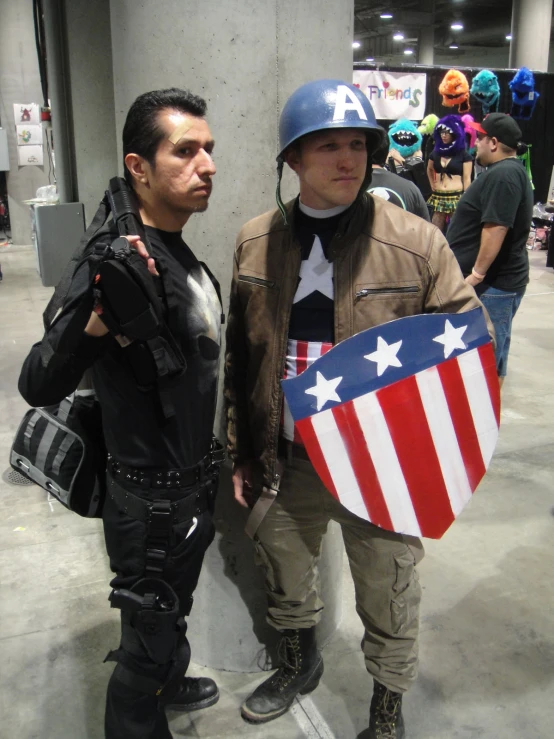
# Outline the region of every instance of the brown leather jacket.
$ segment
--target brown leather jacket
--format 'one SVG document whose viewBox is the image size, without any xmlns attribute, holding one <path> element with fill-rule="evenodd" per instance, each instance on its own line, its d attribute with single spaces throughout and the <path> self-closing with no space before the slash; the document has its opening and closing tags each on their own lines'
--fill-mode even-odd
<svg viewBox="0 0 554 739">
<path fill-rule="evenodd" d="M 282 400 L 281 380 L 284 371 L 291 306 L 298 282 L 301 260 L 300 243 L 294 238 L 294 200 L 286 205 L 290 226 L 286 225 L 278 209 L 248 221 L 237 237 L 227 331 L 224 392 L 226 405 L 229 456 L 235 461 L 255 460 L 262 465 L 264 485 L 271 486 L 274 480 Z M 361 331 L 398 318 L 417 314 L 439 312 L 454 313 L 467 311 L 481 305 L 472 287 L 465 283 L 457 262 L 441 232 L 429 223 L 379 198 L 364 196 L 347 211 L 330 246 L 329 257 L 334 263 L 334 323 L 336 344 Z M 489 332 L 495 336 L 490 321 Z"/>
</svg>

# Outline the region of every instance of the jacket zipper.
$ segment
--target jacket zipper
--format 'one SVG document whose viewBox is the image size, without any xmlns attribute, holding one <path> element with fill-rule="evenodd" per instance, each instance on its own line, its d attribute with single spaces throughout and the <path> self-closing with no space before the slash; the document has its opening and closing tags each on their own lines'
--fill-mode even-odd
<svg viewBox="0 0 554 739">
<path fill-rule="evenodd" d="M 406 293 L 417 293 L 421 289 L 417 286 L 406 286 L 402 287 L 395 287 L 373 288 L 365 288 L 359 291 L 355 295 L 355 302 L 370 295 L 381 294 Z"/>
<path fill-rule="evenodd" d="M 280 475 L 276 472 L 278 439 L 281 417 L 281 412 L 284 394 L 280 383 L 285 371 L 286 361 L 288 334 L 292 309 L 292 301 L 290 302 L 285 322 L 285 327 L 284 350 L 277 382 L 279 390 L 278 394 L 279 398 L 277 416 L 277 421 L 272 431 L 272 444 L 274 452 L 274 458 L 271 471 L 271 479 L 272 483 L 271 488 L 278 489 L 280 485 Z M 300 262 L 298 265 L 298 275 L 300 271 Z"/>
<path fill-rule="evenodd" d="M 263 279 L 239 274 L 238 280 L 240 281 L 249 283 L 269 288 L 275 288 L 276 283 L 273 281 L 265 280 Z"/>
</svg>

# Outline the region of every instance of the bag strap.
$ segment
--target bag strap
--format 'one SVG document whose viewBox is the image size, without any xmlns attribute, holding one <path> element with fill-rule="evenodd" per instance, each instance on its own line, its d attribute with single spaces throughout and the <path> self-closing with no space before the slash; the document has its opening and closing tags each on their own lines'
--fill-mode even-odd
<svg viewBox="0 0 554 739">
<path fill-rule="evenodd" d="M 221 289 L 220 283 L 211 271 L 206 263 L 202 261 L 199 262 L 211 281 L 215 289 L 222 309 L 220 317 L 221 325 L 225 325 L 225 315 L 223 312 L 223 305 Z"/>
<path fill-rule="evenodd" d="M 67 296 L 73 276 L 82 259 L 87 247 L 107 221 L 110 211 L 107 195 L 104 196 L 92 221 L 82 237 L 77 248 L 74 252 L 60 279 L 52 297 L 46 307 L 43 313 L 43 320 L 45 331 L 49 329 L 53 319 L 63 304 Z"/>
<path fill-rule="evenodd" d="M 74 396 L 70 396 L 63 399 L 60 403 L 58 409 L 57 416 L 61 423 L 66 423 L 70 412 L 73 405 Z"/>
<path fill-rule="evenodd" d="M 27 424 L 26 428 L 24 432 L 24 446 L 27 456 L 31 455 L 30 454 L 30 445 L 34 430 L 36 424 L 41 417 L 40 413 L 38 411 L 34 411 L 31 415 Z"/>
</svg>

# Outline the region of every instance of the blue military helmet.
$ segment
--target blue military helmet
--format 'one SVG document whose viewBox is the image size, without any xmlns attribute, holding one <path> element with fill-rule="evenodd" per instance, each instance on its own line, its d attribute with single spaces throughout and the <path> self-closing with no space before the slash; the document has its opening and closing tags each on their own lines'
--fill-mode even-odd
<svg viewBox="0 0 554 739">
<path fill-rule="evenodd" d="M 281 199 L 280 186 L 284 160 L 284 153 L 290 145 L 307 134 L 328 129 L 349 128 L 363 129 L 373 145 L 369 147 L 366 177 L 360 189 L 358 197 L 366 191 L 371 181 L 372 166 L 370 153 L 377 148 L 386 135 L 384 129 L 377 124 L 373 109 L 367 97 L 354 85 L 335 79 L 322 79 L 305 84 L 296 90 L 287 101 L 281 114 L 279 126 L 279 153 L 277 157 L 277 181 L 276 200 L 284 220 L 287 224 L 287 216 Z"/>
<path fill-rule="evenodd" d="M 339 128 L 360 128 L 374 134 L 376 146 L 382 139 L 384 130 L 377 124 L 372 106 L 366 96 L 354 85 L 335 79 L 324 79 L 307 83 L 296 90 L 287 101 L 281 114 L 279 128 L 279 158 L 283 155 L 284 151 L 295 141 L 307 134 L 321 130 Z"/>
</svg>

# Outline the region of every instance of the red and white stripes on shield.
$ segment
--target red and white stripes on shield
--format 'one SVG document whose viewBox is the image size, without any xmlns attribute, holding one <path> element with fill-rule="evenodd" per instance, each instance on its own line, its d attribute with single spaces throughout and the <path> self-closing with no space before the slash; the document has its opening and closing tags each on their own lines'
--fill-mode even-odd
<svg viewBox="0 0 554 739">
<path fill-rule="evenodd" d="M 500 396 L 492 344 L 486 344 L 390 385 L 301 420 L 296 425 L 316 470 L 329 491 L 347 508 L 357 515 L 383 528 L 410 535 L 440 538 L 469 501 L 490 462 L 498 434 L 500 414 Z"/>
</svg>

